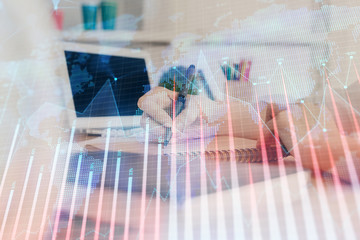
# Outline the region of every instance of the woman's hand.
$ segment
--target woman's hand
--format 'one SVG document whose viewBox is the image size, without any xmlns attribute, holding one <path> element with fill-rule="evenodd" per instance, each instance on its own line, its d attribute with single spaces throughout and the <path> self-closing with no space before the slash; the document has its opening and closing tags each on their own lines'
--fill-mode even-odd
<svg viewBox="0 0 360 240">
<path fill-rule="evenodd" d="M 172 118 L 172 108 L 174 108 L 174 100 L 178 98 L 178 93 L 162 87 L 155 87 L 139 99 L 138 104 L 139 108 L 144 111 L 141 121 L 142 128 L 146 128 L 146 121 L 148 118 L 149 125 L 150 140 L 157 141 L 160 137 L 164 139 L 167 128 L 172 128 L 173 133 L 175 130 L 177 137 L 200 138 L 201 136 L 201 131 L 200 118 L 203 122 L 203 136 L 205 137 L 210 134 L 214 135 L 214 129 L 209 129 L 209 124 L 214 123 L 222 116 L 225 114 L 225 107 L 223 103 L 212 101 L 209 99 L 200 95 L 192 95 L 188 94 L 186 98 L 185 109 L 176 117 L 174 122 Z"/>
<path fill-rule="evenodd" d="M 149 122 L 150 140 L 158 140 L 161 136 L 163 140 L 165 135 L 167 128 L 176 128 L 171 130 L 179 133 L 183 133 L 184 129 L 193 123 L 197 120 L 200 114 L 200 110 L 199 106 L 198 101 L 199 96 L 192 95 L 188 95 L 186 101 L 185 105 L 185 109 L 176 117 L 174 122 L 172 118 L 172 109 L 174 106 L 174 101 L 178 98 L 178 93 L 167 89 L 163 87 L 156 87 L 139 99 L 138 104 L 139 108 L 144 111 L 141 121 L 142 128 L 145 128 L 147 118 Z"/>
</svg>

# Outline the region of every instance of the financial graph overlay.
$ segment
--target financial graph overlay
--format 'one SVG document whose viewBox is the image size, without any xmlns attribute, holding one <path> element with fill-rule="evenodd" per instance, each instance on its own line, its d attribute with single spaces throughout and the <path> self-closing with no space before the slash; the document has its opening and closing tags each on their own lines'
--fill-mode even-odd
<svg viewBox="0 0 360 240">
<path fill-rule="evenodd" d="M 40 88 L 42 79 L 32 78 L 27 82 L 22 79 L 33 63 L 26 61 L 0 63 L 9 70 L 2 73 L 0 120 L 6 128 L 7 138 L 1 151 L 3 159 L 0 169 L 0 239 L 283 239 L 355 239 L 359 236 L 360 204 L 360 125 L 360 63 L 359 52 L 360 7 L 323 5 L 318 11 L 305 8 L 293 9 L 281 4 L 272 4 L 229 28 L 210 33 L 193 46 L 179 45 L 172 47 L 173 55 L 179 57 L 170 61 L 164 57 L 155 72 L 148 72 L 144 59 L 67 51 L 61 51 L 55 66 L 66 65 L 68 75 L 54 79 L 73 94 L 69 100 L 53 85 Z M 110 121 L 104 123 L 102 136 L 88 136 L 81 133 L 77 119 L 85 118 L 137 116 L 142 115 L 142 120 L 137 130 L 128 134 L 114 135 L 120 126 L 112 126 Z M 188 81 L 186 70 L 190 64 L 196 65 L 196 93 L 188 95 L 182 121 L 172 119 L 170 127 L 172 136 L 169 145 L 164 145 L 165 119 L 156 120 L 165 112 L 175 117 L 176 108 L 174 99 Z M 147 108 L 138 105 L 138 101 L 145 93 L 152 101 Z M 52 99 L 39 102 L 33 100 L 43 92 L 50 92 Z M 157 83 L 169 91 L 156 93 L 156 85 L 150 86 L 149 74 Z M 70 110 L 63 102 L 73 102 L 76 118 L 69 121 Z M 243 160 L 238 160 L 241 151 Z M 342 37 L 345 32 L 350 38 Z"/>
</svg>

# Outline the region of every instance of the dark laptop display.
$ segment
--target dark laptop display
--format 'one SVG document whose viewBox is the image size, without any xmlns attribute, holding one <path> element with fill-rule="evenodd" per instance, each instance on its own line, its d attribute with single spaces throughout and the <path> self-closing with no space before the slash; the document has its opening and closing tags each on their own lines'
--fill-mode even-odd
<svg viewBox="0 0 360 240">
<path fill-rule="evenodd" d="M 146 69 L 145 59 L 117 56 L 104 55 L 87 53 L 69 51 L 65 51 L 65 55 L 72 93 L 77 117 L 101 117 L 124 116 L 130 116 L 135 115 L 138 109 L 137 104 L 138 99 L 149 89 L 149 78 Z"/>
</svg>

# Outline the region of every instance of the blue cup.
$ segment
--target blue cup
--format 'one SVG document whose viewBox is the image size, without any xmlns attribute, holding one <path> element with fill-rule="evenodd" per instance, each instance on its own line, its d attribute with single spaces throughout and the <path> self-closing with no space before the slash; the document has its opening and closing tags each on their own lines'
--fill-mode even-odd
<svg viewBox="0 0 360 240">
<path fill-rule="evenodd" d="M 84 30 L 94 30 L 96 29 L 97 15 L 97 10 L 99 8 L 95 5 L 84 5 L 86 4 L 82 5 L 83 21 Z"/>
<path fill-rule="evenodd" d="M 115 23 L 117 15 L 117 3 L 113 1 L 102 1 L 101 4 L 102 21 L 102 25 L 104 30 L 114 30 L 115 28 Z"/>
</svg>

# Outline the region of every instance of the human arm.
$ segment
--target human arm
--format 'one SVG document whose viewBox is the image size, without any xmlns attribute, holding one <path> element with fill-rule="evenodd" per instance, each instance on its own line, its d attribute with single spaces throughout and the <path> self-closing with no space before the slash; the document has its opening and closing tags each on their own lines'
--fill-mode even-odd
<svg viewBox="0 0 360 240">
<path fill-rule="evenodd" d="M 201 95 L 188 95 L 187 105 L 185 109 L 176 119 L 175 125 L 179 132 L 185 131 L 183 129 L 194 127 L 198 128 L 199 126 L 194 125 L 200 116 L 200 111 L 202 118 L 209 128 L 218 125 L 217 135 L 228 136 L 230 131 L 229 131 L 232 126 L 232 132 L 234 137 L 239 137 L 257 140 L 259 136 L 258 110 L 249 103 L 235 99 L 229 99 L 229 104 L 225 101 L 213 101 Z M 156 87 L 144 95 L 138 100 L 138 107 L 144 111 L 141 121 L 141 125 L 145 128 L 146 120 L 149 117 L 150 133 L 154 141 L 164 136 L 167 128 L 173 126 L 172 118 L 169 115 L 168 109 L 172 106 L 173 99 L 177 99 L 178 93 L 162 87 Z M 259 110 L 261 119 L 265 121 L 266 115 L 266 108 Z M 229 120 L 232 123 L 229 125 Z"/>
<path fill-rule="evenodd" d="M 352 171 L 357 173 L 357 180 L 360 173 L 359 148 L 359 142 L 352 137 L 340 132 L 337 124 L 332 114 L 326 114 L 326 117 L 320 115 L 324 110 L 329 113 L 326 109 L 314 104 L 305 102 L 294 105 L 291 107 L 290 111 L 286 109 L 275 113 L 275 117 L 267 122 L 269 129 L 264 131 L 266 145 L 269 146 L 275 143 L 274 133 L 277 129 L 282 144 L 289 150 L 290 154 L 294 156 L 296 161 L 300 161 L 303 167 L 311 169 L 330 172 L 336 175 L 341 179 L 346 181 L 350 181 Z"/>
</svg>

